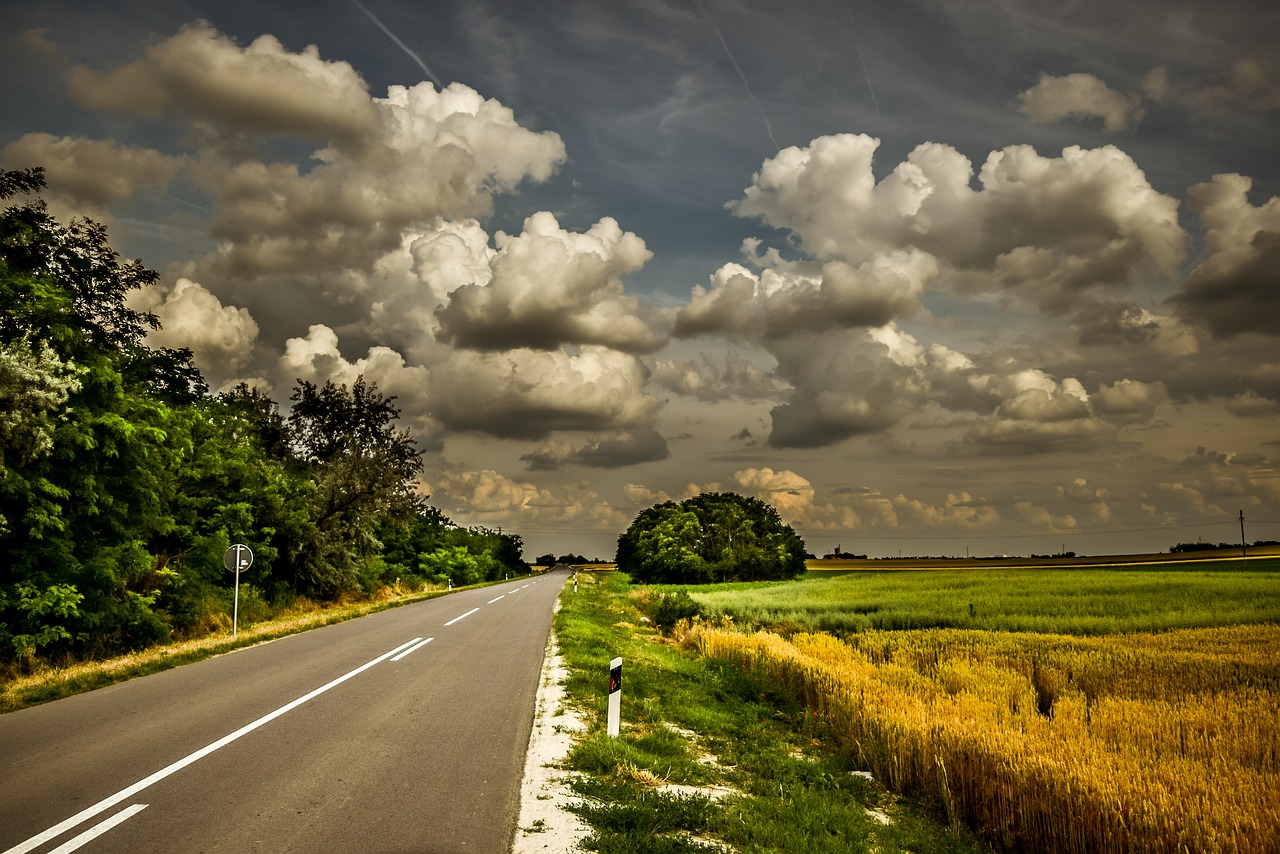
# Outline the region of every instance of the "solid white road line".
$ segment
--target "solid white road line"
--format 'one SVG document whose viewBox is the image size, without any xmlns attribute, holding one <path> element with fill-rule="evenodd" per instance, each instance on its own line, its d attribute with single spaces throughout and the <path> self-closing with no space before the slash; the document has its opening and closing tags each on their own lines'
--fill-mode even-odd
<svg viewBox="0 0 1280 854">
<path fill-rule="evenodd" d="M 480 609 L 477 607 L 452 619 L 444 624 L 445 627 L 451 626 L 465 618 L 477 612 Z"/>
<path fill-rule="evenodd" d="M 43 832 L 7 850 L 2 854 L 24 854 L 34 849 L 134 795 L 223 747 L 372 667 L 402 652 L 423 639 L 419 637 L 411 640 L 264 716 L 156 772 L 151 775 L 87 808 Z"/>
<path fill-rule="evenodd" d="M 426 638 L 408 649 L 391 658 L 390 661 L 397 662 L 425 646 L 434 640 L 434 638 Z"/>
</svg>

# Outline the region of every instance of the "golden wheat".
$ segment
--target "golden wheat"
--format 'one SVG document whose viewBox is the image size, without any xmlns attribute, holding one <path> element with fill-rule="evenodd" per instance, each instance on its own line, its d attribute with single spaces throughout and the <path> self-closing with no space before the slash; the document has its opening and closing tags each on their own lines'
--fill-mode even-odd
<svg viewBox="0 0 1280 854">
<path fill-rule="evenodd" d="M 862 633 L 845 642 L 824 634 L 797 634 L 788 641 L 771 633 L 744 634 L 703 626 L 692 637 L 704 656 L 740 662 L 791 688 L 822 719 L 834 744 L 861 760 L 892 789 L 935 796 L 949 815 L 967 822 L 1000 848 L 1049 852 L 1280 852 L 1280 670 L 1273 660 L 1280 638 L 1280 626 L 1253 626 L 1151 635 L 1092 638 L 950 630 Z"/>
</svg>

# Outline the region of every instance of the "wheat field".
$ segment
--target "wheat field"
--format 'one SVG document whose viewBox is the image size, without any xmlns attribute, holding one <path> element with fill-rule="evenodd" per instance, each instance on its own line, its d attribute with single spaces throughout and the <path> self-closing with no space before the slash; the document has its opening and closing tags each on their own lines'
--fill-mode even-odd
<svg viewBox="0 0 1280 854">
<path fill-rule="evenodd" d="M 689 637 L 704 656 L 750 669 L 795 692 L 820 725 L 829 743 L 860 761 L 892 790 L 935 798 L 952 821 L 967 823 L 1000 849 L 1048 852 L 1277 852 L 1280 846 L 1280 626 L 1257 625 L 1094 637 L 959 629 L 860 632 L 843 639 L 824 633 L 798 633 L 787 639 L 770 632 L 745 633 L 702 624 Z"/>
</svg>

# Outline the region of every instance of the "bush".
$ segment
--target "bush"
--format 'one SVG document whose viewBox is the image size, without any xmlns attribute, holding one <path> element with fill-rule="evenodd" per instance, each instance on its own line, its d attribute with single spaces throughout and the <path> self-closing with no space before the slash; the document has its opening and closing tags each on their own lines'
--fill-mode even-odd
<svg viewBox="0 0 1280 854">
<path fill-rule="evenodd" d="M 673 594 L 663 594 L 653 605 L 653 611 L 651 617 L 655 625 L 665 633 L 669 632 L 680 620 L 685 619 L 690 620 L 703 615 L 702 606 L 698 603 L 684 590 Z"/>
</svg>

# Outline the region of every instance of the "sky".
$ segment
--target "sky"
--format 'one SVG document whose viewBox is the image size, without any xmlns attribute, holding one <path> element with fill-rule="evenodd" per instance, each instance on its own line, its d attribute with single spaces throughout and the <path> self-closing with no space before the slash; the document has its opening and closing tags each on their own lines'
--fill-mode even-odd
<svg viewBox="0 0 1280 854">
<path fill-rule="evenodd" d="M 130 298 L 162 319 L 155 346 L 188 347 L 215 392 L 247 381 L 286 405 L 296 382 L 369 380 L 395 401 L 424 454 L 422 491 L 453 520 L 521 534 L 529 559 L 546 551 L 608 558 L 634 515 L 655 503 L 709 491 L 734 491 L 770 502 L 816 554 L 965 555 L 1156 552 L 1184 542 L 1239 542 L 1242 513 L 1246 540 L 1280 539 L 1280 17 L 1275 2 L 964 0 L 653 0 L 514 2 L 508 0 L 48 1 L 0 9 L 0 167 L 45 166 L 51 211 L 105 222 L 115 248 L 161 273 L 159 284 Z"/>
</svg>

